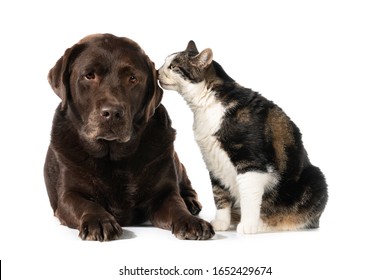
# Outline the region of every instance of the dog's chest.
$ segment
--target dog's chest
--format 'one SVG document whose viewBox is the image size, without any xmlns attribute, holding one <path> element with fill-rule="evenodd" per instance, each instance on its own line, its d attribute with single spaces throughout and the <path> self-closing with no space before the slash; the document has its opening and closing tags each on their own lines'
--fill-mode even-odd
<svg viewBox="0 0 390 280">
<path fill-rule="evenodd" d="M 200 109 L 194 112 L 194 123 L 193 128 L 196 141 L 199 146 L 208 169 L 212 174 L 216 178 L 226 187 L 229 188 L 232 194 L 238 197 L 238 193 L 236 179 L 237 174 L 236 169 L 232 163 L 226 151 L 222 147 L 220 142 L 215 135 L 220 130 L 221 124 L 224 118 L 226 110 L 221 104 L 215 102 L 205 109 Z"/>
</svg>

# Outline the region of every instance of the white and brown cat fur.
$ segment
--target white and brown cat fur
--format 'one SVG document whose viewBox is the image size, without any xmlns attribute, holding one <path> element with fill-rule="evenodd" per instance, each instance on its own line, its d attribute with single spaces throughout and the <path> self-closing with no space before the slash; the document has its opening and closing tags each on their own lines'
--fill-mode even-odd
<svg viewBox="0 0 390 280">
<path fill-rule="evenodd" d="M 299 129 L 279 107 L 256 92 L 241 86 L 228 76 L 220 65 L 213 60 L 212 49 L 206 49 L 199 53 L 194 42 L 190 41 L 185 51 L 172 54 L 166 58 L 164 65 L 159 70 L 159 82 L 164 89 L 177 91 L 184 97 L 194 114 L 193 131 L 210 175 L 217 212 L 215 218 L 211 223 L 216 231 L 226 230 L 239 221 L 237 231 L 241 233 L 254 233 L 262 231 L 296 230 L 319 227 L 319 220 L 328 200 L 327 185 L 323 173 L 310 163 L 307 153 L 303 145 Z"/>
</svg>

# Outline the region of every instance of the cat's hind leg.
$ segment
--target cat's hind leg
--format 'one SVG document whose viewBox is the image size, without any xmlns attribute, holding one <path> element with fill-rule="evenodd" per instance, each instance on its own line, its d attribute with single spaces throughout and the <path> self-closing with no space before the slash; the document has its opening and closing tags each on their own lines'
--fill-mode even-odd
<svg viewBox="0 0 390 280">
<path fill-rule="evenodd" d="M 265 172 L 254 172 L 252 171 L 237 175 L 237 180 L 240 197 L 241 219 L 240 223 L 237 226 L 237 232 L 245 234 L 251 234 L 266 230 L 265 229 L 265 226 L 260 218 L 260 210 L 262 201 L 262 197 L 266 188 L 274 184 L 275 178 L 273 174 Z"/>
<path fill-rule="evenodd" d="M 269 231 L 282 231 L 308 229 L 319 228 L 319 220 L 327 202 L 328 197 L 326 180 L 323 174 L 319 168 L 312 165 L 307 165 L 301 173 L 300 178 L 296 181 L 291 181 L 281 184 L 278 188 L 279 197 L 272 197 L 272 192 L 266 193 L 263 198 L 262 208 L 261 212 L 262 218 Z"/>
</svg>

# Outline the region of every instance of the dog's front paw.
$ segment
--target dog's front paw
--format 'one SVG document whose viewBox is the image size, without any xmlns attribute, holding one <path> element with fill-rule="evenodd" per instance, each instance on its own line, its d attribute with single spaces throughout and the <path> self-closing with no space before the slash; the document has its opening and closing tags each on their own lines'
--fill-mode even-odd
<svg viewBox="0 0 390 280">
<path fill-rule="evenodd" d="M 195 240 L 204 240 L 209 239 L 213 237 L 215 233 L 211 224 L 197 217 L 192 216 L 188 216 L 185 218 L 183 218 L 178 221 L 174 222 L 172 228 L 172 232 L 178 239 Z"/>
<path fill-rule="evenodd" d="M 107 241 L 111 240 L 116 239 L 122 234 L 122 229 L 121 227 L 114 218 L 114 217 L 107 213 L 105 214 L 87 214 L 82 217 L 80 226 L 79 231 L 80 231 L 79 236 L 81 239 L 86 240 Z"/>
</svg>

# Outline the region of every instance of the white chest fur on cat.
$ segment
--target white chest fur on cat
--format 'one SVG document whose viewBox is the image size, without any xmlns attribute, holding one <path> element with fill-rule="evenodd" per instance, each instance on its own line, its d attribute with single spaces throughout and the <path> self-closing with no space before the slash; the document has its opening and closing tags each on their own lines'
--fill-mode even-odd
<svg viewBox="0 0 390 280">
<path fill-rule="evenodd" d="M 233 196 L 237 198 L 237 202 L 239 203 L 239 194 L 236 181 L 237 175 L 236 169 L 231 162 L 226 152 L 221 147 L 220 143 L 216 138 L 215 134 L 220 128 L 226 109 L 219 103 L 215 99 L 212 93 L 209 93 L 204 96 L 209 96 L 202 101 L 207 103 L 207 106 L 197 107 L 196 105 L 192 107 L 194 114 L 194 122 L 193 127 L 195 138 L 201 150 L 205 162 L 209 171 L 211 171 L 216 178 L 221 181 L 222 184 L 229 189 Z"/>
</svg>

